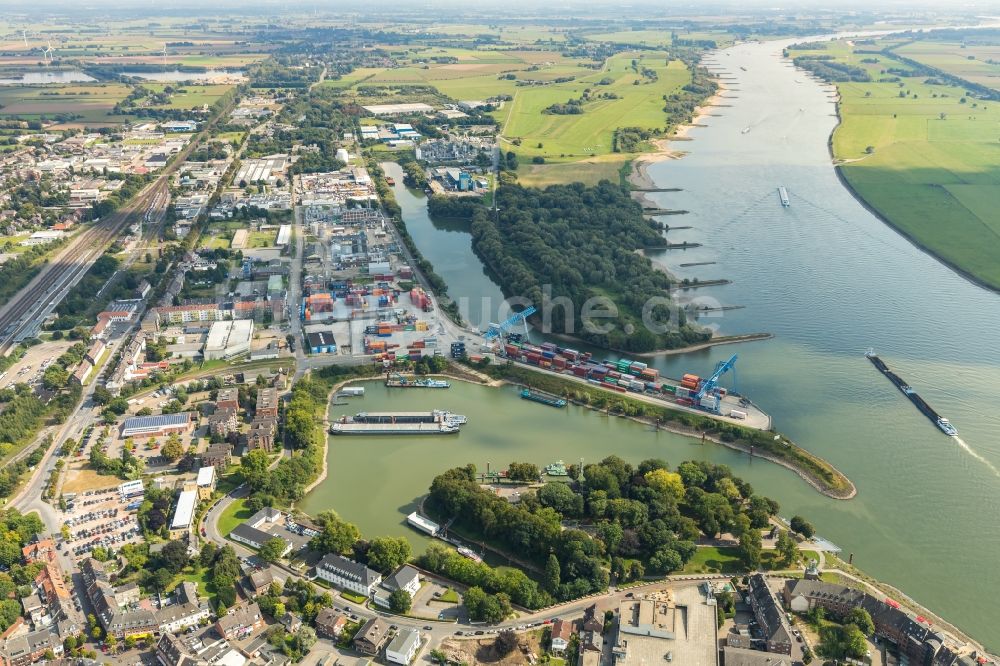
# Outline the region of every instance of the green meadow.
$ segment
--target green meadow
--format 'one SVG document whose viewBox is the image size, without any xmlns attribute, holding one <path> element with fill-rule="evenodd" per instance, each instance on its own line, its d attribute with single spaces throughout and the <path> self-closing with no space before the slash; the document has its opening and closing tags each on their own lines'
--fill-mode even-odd
<svg viewBox="0 0 1000 666">
<path fill-rule="evenodd" d="M 503 147 L 515 150 L 524 161 L 539 156 L 548 161 L 572 161 L 612 153 L 613 130 L 620 127 L 662 128 L 668 123 L 663 108 L 663 97 L 688 82 L 691 76 L 684 64 L 678 61 L 667 62 L 665 53 L 623 53 L 608 59 L 603 68 L 566 83 L 519 87 L 514 94 L 514 99 L 496 113 L 500 123 Z M 561 115 L 542 113 L 550 105 L 581 97 L 587 88 L 599 99 L 583 103 L 583 113 L 576 115 Z M 633 70 L 631 64 L 634 57 L 640 70 L 646 68 L 656 72 L 657 78 L 654 82 L 644 78 Z M 601 99 L 604 92 L 616 95 L 617 99 Z M 599 85 L 605 78 L 613 81 L 608 85 Z"/>
<path fill-rule="evenodd" d="M 501 149 L 516 152 L 520 158 L 519 179 L 526 184 L 543 185 L 571 180 L 595 183 L 603 177 L 618 181 L 618 170 L 632 155 L 613 152 L 613 134 L 618 127 L 634 127 L 656 130 L 668 125 L 662 98 L 690 81 L 690 73 L 681 61 L 668 61 L 667 52 L 643 51 L 619 54 L 600 64 L 548 50 L 483 50 L 460 48 L 415 48 L 407 52 L 396 68 L 358 70 L 337 80 L 323 82 L 322 86 L 341 89 L 360 103 L 371 103 L 357 91 L 372 87 L 401 91 L 404 86 L 427 85 L 453 100 L 481 100 L 499 96 L 510 96 L 494 114 L 501 126 Z M 564 115 L 543 112 L 550 106 L 581 98 L 590 91 L 580 114 Z M 395 101 L 421 101 L 401 93 Z M 643 69 L 655 72 L 655 78 L 641 75 Z M 669 33 L 655 32 L 656 37 L 669 39 Z"/>
<path fill-rule="evenodd" d="M 904 76 L 898 81 L 863 83 L 839 83 L 841 123 L 833 135 L 833 151 L 845 179 L 860 197 L 898 230 L 944 261 L 994 289 L 1000 289 L 1000 216 L 996 212 L 1000 182 L 1000 103 L 974 99 L 961 87 L 927 83 L 927 76 Z M 902 67 L 899 62 L 883 55 L 857 54 L 847 44 L 840 43 L 814 53 L 834 55 L 839 61 L 866 68 L 874 81 L 894 76 L 882 70 Z M 877 63 L 861 62 L 874 57 Z M 793 57 L 804 52 L 792 51 Z"/>
</svg>

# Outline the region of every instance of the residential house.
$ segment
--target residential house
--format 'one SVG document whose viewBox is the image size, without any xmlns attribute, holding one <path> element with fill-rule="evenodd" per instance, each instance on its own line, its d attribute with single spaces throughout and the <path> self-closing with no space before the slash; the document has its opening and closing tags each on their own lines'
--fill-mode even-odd
<svg viewBox="0 0 1000 666">
<path fill-rule="evenodd" d="M 580 648 L 578 660 L 580 666 L 600 666 L 604 643 L 603 637 L 600 632 L 592 630 L 583 630 L 580 634 Z"/>
<path fill-rule="evenodd" d="M 782 592 L 783 598 L 790 609 L 796 612 L 807 612 L 817 607 L 823 608 L 832 615 L 842 616 L 854 608 L 864 608 L 872 618 L 876 636 L 896 645 L 898 649 L 911 663 L 934 664 L 944 663 L 951 664 L 954 660 L 954 656 L 946 644 L 948 638 L 931 629 L 929 620 L 921 616 L 911 615 L 892 599 L 875 597 L 869 594 L 840 585 L 811 580 L 793 580 L 786 582 Z"/>
<path fill-rule="evenodd" d="M 593 604 L 584 610 L 584 615 L 581 624 L 581 631 L 595 631 L 602 634 L 604 628 L 604 614 L 599 612 L 596 604 Z"/>
<path fill-rule="evenodd" d="M 11 636 L 0 643 L 0 658 L 5 666 L 26 666 L 45 658 L 46 653 L 51 652 L 53 657 L 58 658 L 63 655 L 63 643 L 58 634 L 50 629 L 42 629 L 33 632 Z"/>
<path fill-rule="evenodd" d="M 382 581 L 381 575 L 364 565 L 336 554 L 330 554 L 326 555 L 316 566 L 316 575 L 321 579 L 348 590 L 369 597 L 374 595 L 377 587 Z"/>
<path fill-rule="evenodd" d="M 302 627 L 302 621 L 300 617 L 290 612 L 286 612 L 279 620 L 282 626 L 289 632 L 293 633 Z"/>
<path fill-rule="evenodd" d="M 572 622 L 560 618 L 555 620 L 551 626 L 551 649 L 554 654 L 562 654 L 567 649 L 570 640 L 573 634 L 573 629 Z"/>
<path fill-rule="evenodd" d="M 420 578 L 417 570 L 411 566 L 404 565 L 381 582 L 382 591 L 376 591 L 374 598 L 375 603 L 386 608 L 390 606 L 390 600 L 391 593 L 397 590 L 404 590 L 412 599 L 420 588 Z"/>
<path fill-rule="evenodd" d="M 113 635 L 120 640 L 132 635 L 151 634 L 158 630 L 159 626 L 153 611 L 120 604 L 103 564 L 89 557 L 81 565 L 82 576 L 87 596 L 90 601 L 96 615 L 106 634 Z M 132 598 L 132 591 L 126 591 L 125 599 Z"/>
<path fill-rule="evenodd" d="M 791 630 L 785 613 L 763 574 L 758 573 L 750 576 L 747 598 L 765 640 L 768 652 L 790 655 L 792 643 Z"/>
<path fill-rule="evenodd" d="M 258 389 L 256 404 L 255 417 L 260 417 L 269 416 L 277 419 L 278 415 L 278 407 L 279 403 L 277 389 L 272 387 L 266 387 Z"/>
<path fill-rule="evenodd" d="M 201 500 L 210 500 L 216 487 L 217 481 L 217 476 L 215 466 L 204 466 L 199 469 L 196 480 L 197 491 Z"/>
<path fill-rule="evenodd" d="M 27 565 L 37 561 L 52 562 L 56 561 L 57 557 L 56 545 L 52 539 L 41 539 L 22 547 L 22 555 Z"/>
<path fill-rule="evenodd" d="M 277 429 L 277 419 L 274 417 L 256 415 L 251 425 L 247 437 L 247 446 L 248 450 L 262 449 L 269 452 L 273 449 L 274 439 Z"/>
<path fill-rule="evenodd" d="M 163 666 L 244 666 L 248 660 L 225 639 L 216 635 L 210 628 L 192 635 L 176 635 L 169 633 L 163 633 L 157 642 L 155 654 L 159 663 Z"/>
<path fill-rule="evenodd" d="M 406 628 L 402 628 L 390 642 L 386 648 L 386 659 L 388 662 L 398 664 L 402 666 L 409 666 L 420 647 L 421 641 L 420 632 L 416 629 Z"/>
<path fill-rule="evenodd" d="M 274 580 L 273 576 L 270 569 L 264 569 L 259 571 L 255 570 L 249 573 L 243 581 L 243 586 L 246 593 L 252 597 L 256 597 L 267 594 Z"/>
<path fill-rule="evenodd" d="M 218 392 L 215 404 L 217 409 L 230 408 L 234 410 L 239 410 L 238 394 L 238 389 L 232 387 L 220 389 Z"/>
<path fill-rule="evenodd" d="M 208 619 L 210 614 L 210 609 L 207 603 L 199 601 L 196 583 L 185 581 L 175 588 L 168 605 L 164 606 L 156 612 L 157 621 L 161 632 L 170 633 L 176 633 L 192 627 L 198 626 L 201 622 Z"/>
<path fill-rule="evenodd" d="M 367 621 L 356 634 L 353 641 L 355 648 L 364 654 L 377 655 L 385 645 L 388 639 L 390 631 L 390 625 L 379 617 L 375 617 Z"/>
<path fill-rule="evenodd" d="M 318 633 L 329 638 L 336 639 L 340 637 L 347 623 L 347 617 L 331 608 L 324 608 L 320 610 L 315 619 L 315 627 Z"/>
<path fill-rule="evenodd" d="M 212 434 L 222 438 L 226 438 L 232 433 L 237 431 L 239 426 L 236 409 L 229 407 L 217 407 L 208 419 L 209 429 Z"/>
<path fill-rule="evenodd" d="M 216 621 L 215 628 L 219 635 L 228 640 L 242 639 L 251 636 L 266 625 L 259 607 L 254 601 L 244 606 L 239 606 L 229 610 L 227 614 Z"/>
<path fill-rule="evenodd" d="M 217 468 L 226 469 L 230 463 L 232 450 L 232 445 L 228 443 L 224 442 L 209 445 L 205 452 L 201 454 L 201 464 L 204 466 L 212 466 Z"/>
</svg>

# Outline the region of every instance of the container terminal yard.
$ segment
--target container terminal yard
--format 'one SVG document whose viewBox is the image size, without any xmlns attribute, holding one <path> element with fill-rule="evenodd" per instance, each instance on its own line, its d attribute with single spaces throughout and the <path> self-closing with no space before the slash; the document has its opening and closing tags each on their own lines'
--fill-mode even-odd
<svg viewBox="0 0 1000 666">
<path fill-rule="evenodd" d="M 589 352 L 583 353 L 548 342 L 537 345 L 522 342 L 516 334 L 497 344 L 496 355 L 512 362 L 555 373 L 572 380 L 620 393 L 634 394 L 652 402 L 761 430 L 771 429 L 771 418 L 744 396 L 719 385 L 721 378 L 729 372 L 735 373 L 736 354 L 718 364 L 712 375 L 706 378 L 687 373 L 679 380 L 660 376 L 657 370 L 642 362 L 625 359 L 596 361 Z"/>
</svg>

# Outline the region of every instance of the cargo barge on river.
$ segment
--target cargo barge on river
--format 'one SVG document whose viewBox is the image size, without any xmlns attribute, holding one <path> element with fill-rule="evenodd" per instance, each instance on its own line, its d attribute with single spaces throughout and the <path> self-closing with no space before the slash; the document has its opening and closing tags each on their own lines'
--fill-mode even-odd
<svg viewBox="0 0 1000 666">
<path fill-rule="evenodd" d="M 566 400 L 553 395 L 540 392 L 525 388 L 520 393 L 522 399 L 540 403 L 551 407 L 562 408 L 566 406 Z"/>
<path fill-rule="evenodd" d="M 398 374 L 393 376 L 387 376 L 385 383 L 385 387 L 396 388 L 419 388 L 442 389 L 450 388 L 450 383 L 444 380 L 428 378 L 408 378 Z"/>
<path fill-rule="evenodd" d="M 434 410 L 426 412 L 361 412 L 352 417 L 343 416 L 329 428 L 332 435 L 399 435 L 436 434 L 457 434 L 461 426 L 467 422 L 467 417 L 442 410 Z"/>
<path fill-rule="evenodd" d="M 920 397 L 918 393 L 888 367 L 872 350 L 868 350 L 865 357 L 902 392 L 917 408 L 921 412 L 946 434 L 950 436 L 958 436 L 958 431 L 947 419 L 941 416 L 925 401 Z"/>
</svg>

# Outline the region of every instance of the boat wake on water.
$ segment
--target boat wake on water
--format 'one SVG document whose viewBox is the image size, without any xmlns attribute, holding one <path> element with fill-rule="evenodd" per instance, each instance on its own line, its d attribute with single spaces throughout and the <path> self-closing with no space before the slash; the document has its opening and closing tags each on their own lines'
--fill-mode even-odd
<svg viewBox="0 0 1000 666">
<path fill-rule="evenodd" d="M 958 435 L 953 435 L 952 437 L 959 445 L 964 450 L 975 459 L 985 465 L 996 477 L 1000 478 L 1000 470 L 993 464 L 971 447 Z"/>
<path fill-rule="evenodd" d="M 882 359 L 877 356 L 871 348 L 865 354 L 866 358 L 902 392 L 914 405 L 922 413 L 943 432 L 954 440 L 972 457 L 986 466 L 996 477 L 1000 478 L 1000 470 L 993 464 L 970 446 L 959 436 L 956 428 L 945 418 L 940 415 L 909 385 L 898 375 L 889 368 Z"/>
</svg>

